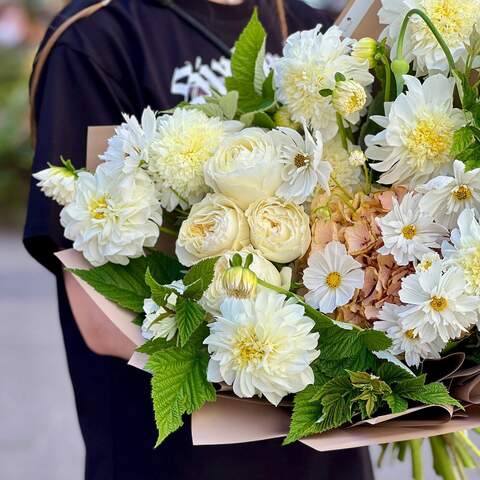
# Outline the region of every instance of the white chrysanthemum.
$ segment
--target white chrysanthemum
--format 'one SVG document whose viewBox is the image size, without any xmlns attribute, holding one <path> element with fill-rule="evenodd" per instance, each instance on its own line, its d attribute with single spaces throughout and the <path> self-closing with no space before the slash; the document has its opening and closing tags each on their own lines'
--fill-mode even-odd
<svg viewBox="0 0 480 480">
<path fill-rule="evenodd" d="M 322 160 L 323 150 L 323 142 L 320 134 L 316 134 L 314 139 L 305 126 L 305 139 L 295 130 L 288 128 L 279 128 L 271 133 L 277 137 L 281 147 L 280 159 L 285 166 L 282 174 L 283 182 L 277 191 L 277 195 L 282 198 L 298 204 L 303 204 L 314 191 L 317 185 L 327 191 L 329 190 L 329 179 L 332 168 L 328 162 Z"/>
<path fill-rule="evenodd" d="M 283 56 L 274 63 L 275 79 L 278 100 L 288 108 L 294 121 L 307 122 L 313 130 L 320 130 L 325 140 L 331 139 L 338 131 L 336 112 L 332 105 L 332 97 L 323 97 L 319 91 L 326 89 L 333 90 L 336 84 L 335 73 L 342 73 L 347 80 L 354 80 L 364 88 L 373 82 L 373 77 L 369 72 L 369 64 L 368 60 L 363 61 L 350 55 L 351 47 L 354 42 L 350 39 L 342 39 L 342 31 L 335 25 L 322 34 L 320 25 L 311 30 L 294 33 L 287 39 L 283 52 Z M 348 121 L 355 124 L 359 121 L 360 113 L 356 111 L 346 117 Z"/>
<path fill-rule="evenodd" d="M 466 123 L 466 119 L 462 111 L 453 107 L 454 80 L 441 75 L 437 75 L 427 78 L 422 85 L 417 78 L 404 75 L 409 92 L 400 94 L 387 111 L 387 116 L 372 116 L 373 120 L 385 129 L 377 135 L 365 137 L 368 148 L 366 152 L 367 157 L 376 162 L 369 164 L 373 169 L 382 173 L 379 182 L 383 184 L 397 184 L 415 187 L 430 180 L 436 176 L 446 174 L 450 171 L 453 159 L 451 152 L 455 132 Z"/>
<path fill-rule="evenodd" d="M 367 102 L 367 94 L 362 85 L 355 81 L 349 80 L 341 81 L 337 83 L 332 93 L 332 104 L 334 108 L 343 118 L 347 118 L 363 110 Z"/>
<path fill-rule="evenodd" d="M 387 25 L 384 33 L 390 46 L 396 46 L 403 20 L 408 11 L 415 8 L 422 10 L 427 14 L 446 42 L 456 62 L 463 65 L 467 58 L 472 37 L 475 33 L 475 28 L 480 18 L 480 0 L 382 0 L 383 5 L 379 12 L 380 23 Z M 404 52 L 408 61 L 415 60 L 415 69 L 419 75 L 434 72 L 448 73 L 449 66 L 445 55 L 441 47 L 423 20 L 416 15 L 411 18 L 405 40 Z M 393 53 L 397 52 L 395 47 Z"/>
<path fill-rule="evenodd" d="M 142 325 L 141 330 L 142 335 L 145 339 L 150 340 L 157 338 L 165 338 L 168 342 L 174 337 L 178 329 L 175 315 L 169 313 L 162 307 L 156 304 L 156 302 L 151 298 L 144 299 L 144 307 L 145 319 Z M 173 283 L 166 286 L 175 290 L 181 294 L 185 291 L 185 287 L 182 281 L 174 281 Z M 178 296 L 172 292 L 167 299 L 167 306 L 170 307 L 170 310 L 174 311 Z"/>
<path fill-rule="evenodd" d="M 230 262 L 235 254 L 239 254 L 242 258 L 243 263 L 249 254 L 252 254 L 253 260 L 249 269 L 256 274 L 258 278 L 272 285 L 285 288 L 289 291 L 292 277 L 292 269 L 284 266 L 280 272 L 273 264 L 262 256 L 259 251 L 257 251 L 250 246 L 238 252 L 231 251 L 224 255 L 216 262 L 215 266 L 214 277 L 210 285 L 199 302 L 204 309 L 213 315 L 218 315 L 220 312 L 220 305 L 227 297 L 223 281 L 223 276 L 225 272 L 230 266 Z M 266 287 L 257 284 L 257 293 Z"/>
<path fill-rule="evenodd" d="M 379 320 L 375 321 L 373 327 L 375 330 L 384 331 L 388 337 L 392 340 L 392 346 L 387 350 L 395 356 L 404 354 L 407 365 L 418 367 L 423 359 L 435 359 L 440 358 L 440 353 L 447 344 L 438 337 L 432 341 L 426 342 L 417 334 L 412 330 L 406 329 L 403 324 L 403 320 L 399 314 L 409 308 L 408 307 L 385 303 L 379 313 Z"/>
<path fill-rule="evenodd" d="M 115 129 L 115 135 L 108 140 L 108 147 L 105 153 L 98 158 L 107 162 L 111 161 L 121 164 L 125 173 L 130 173 L 139 167 L 148 165 L 149 156 L 149 150 L 152 143 L 158 135 L 158 120 L 154 111 L 149 106 L 142 112 L 141 122 L 134 116 L 124 115 L 125 122 Z"/>
<path fill-rule="evenodd" d="M 402 280 L 402 287 L 399 293 L 401 301 L 408 306 L 405 311 L 399 312 L 404 328 L 413 330 L 414 335 L 419 335 L 424 341 L 430 342 L 439 337 L 445 342 L 457 338 L 475 324 L 478 319 L 478 310 L 480 306 L 480 296 L 467 296 L 465 278 L 461 269 L 453 267 L 445 270 L 442 262 L 433 265 L 429 270 L 410 275 Z"/>
<path fill-rule="evenodd" d="M 362 174 L 361 170 L 358 166 L 354 166 L 350 161 L 350 155 L 342 145 L 341 138 L 338 136 L 324 144 L 323 158 L 331 165 L 332 169 L 330 180 L 330 188 L 333 189 L 336 187 L 335 179 L 342 187 L 348 191 L 355 192 L 361 187 L 362 179 Z M 356 151 L 358 149 L 351 146 L 352 151 Z"/>
<path fill-rule="evenodd" d="M 51 166 L 32 175 L 38 181 L 37 185 L 46 196 L 51 198 L 59 204 L 65 206 L 73 200 L 75 194 L 76 174 L 74 169 L 57 166 Z"/>
<path fill-rule="evenodd" d="M 465 277 L 468 293 L 480 296 L 480 225 L 473 209 L 465 209 L 459 217 L 458 222 L 458 228 L 453 231 L 451 235 L 451 240 L 453 247 L 445 242 L 442 246 L 443 253 L 449 265 L 454 265 L 460 268 L 463 272 Z"/>
<path fill-rule="evenodd" d="M 197 110 L 180 108 L 175 110 L 173 114 L 160 116 L 158 134 L 151 146 L 148 162 L 148 170 L 156 181 L 160 190 L 162 206 L 170 212 L 180 204 L 184 209 L 200 201 L 208 191 L 204 178 L 203 169 L 205 164 L 214 154 L 226 134 L 240 128 L 240 122 L 223 122 L 217 118 L 210 118 L 202 112 Z"/>
<path fill-rule="evenodd" d="M 308 267 L 304 270 L 303 279 L 304 286 L 309 290 L 305 297 L 306 302 L 323 313 L 332 313 L 335 309 L 348 303 L 352 298 L 356 289 L 362 288 L 364 284 L 364 274 L 361 264 L 348 255 L 344 245 L 336 241 L 332 241 L 325 247 L 323 251 L 316 251 L 311 254 L 308 260 Z"/>
<path fill-rule="evenodd" d="M 424 254 L 421 258 L 419 263 L 415 266 L 415 270 L 418 272 L 423 272 L 429 270 L 432 266 L 438 262 L 442 262 L 443 261 L 438 253 L 434 252 Z"/>
<path fill-rule="evenodd" d="M 419 194 L 409 192 L 399 204 L 396 198 L 393 198 L 393 207 L 391 211 L 383 217 L 377 217 L 376 221 L 380 228 L 384 245 L 377 251 L 383 255 L 387 255 L 392 254 L 398 265 L 406 265 L 410 262 L 417 260 L 422 260 L 423 255 L 432 252 L 432 249 L 440 249 L 442 238 L 445 238 L 448 232 L 442 225 L 435 224 L 430 216 L 420 210 L 418 206 L 420 198 Z"/>
<path fill-rule="evenodd" d="M 234 393 L 241 398 L 249 398 L 255 395 L 264 395 L 272 404 L 277 405 L 287 394 L 299 392 L 314 382 L 314 376 L 310 364 L 320 355 L 316 349 L 319 337 L 318 333 L 311 333 L 315 323 L 305 315 L 304 307 L 290 300 L 286 302 L 286 297 L 269 290 L 263 290 L 252 300 L 227 299 L 221 306 L 221 315 L 209 324 L 210 334 L 205 341 L 211 356 L 208 368 L 208 380 L 212 382 L 224 382 L 233 386 Z"/>
<path fill-rule="evenodd" d="M 435 221 L 450 229 L 454 228 L 457 224 L 458 216 L 467 208 L 473 208 L 478 215 L 480 212 L 480 169 L 476 169 L 465 173 L 465 165 L 463 162 L 456 160 L 453 165 L 454 177 L 446 176 L 436 177 L 426 184 L 416 189 L 424 195 L 420 202 L 420 208 L 431 215 Z"/>
<path fill-rule="evenodd" d="M 143 255 L 143 247 L 154 247 L 159 235 L 159 226 L 162 222 L 162 212 L 156 196 L 155 186 L 147 174 L 141 169 L 132 174 L 123 173 L 119 164 L 108 162 L 100 165 L 94 174 L 79 171 L 74 200 L 62 210 L 60 218 L 62 225 L 65 229 L 65 237 L 74 242 L 73 247 L 82 253 L 93 266 L 99 266 L 109 262 L 125 265 L 131 259 Z"/>
</svg>

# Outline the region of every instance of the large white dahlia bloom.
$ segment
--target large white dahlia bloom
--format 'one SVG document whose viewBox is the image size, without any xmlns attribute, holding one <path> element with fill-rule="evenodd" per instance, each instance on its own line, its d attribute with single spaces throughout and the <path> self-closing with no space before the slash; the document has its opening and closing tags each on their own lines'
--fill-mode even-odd
<svg viewBox="0 0 480 480">
<path fill-rule="evenodd" d="M 156 194 L 155 187 L 149 176 L 141 169 L 132 174 L 125 174 L 119 164 L 108 162 L 99 166 L 94 174 L 87 172 L 79 172 L 74 200 L 62 210 L 60 218 L 66 238 L 73 241 L 73 247 L 82 253 L 93 266 L 99 266 L 109 262 L 126 265 L 130 258 L 136 258 L 142 255 L 144 247 L 154 247 L 159 235 L 159 226 L 162 222 L 162 212 Z"/>
<path fill-rule="evenodd" d="M 221 315 L 209 324 L 210 334 L 205 341 L 211 356 L 208 368 L 208 380 L 214 382 L 224 382 L 233 386 L 234 393 L 241 398 L 249 398 L 255 395 L 264 395 L 273 405 L 278 405 L 285 395 L 301 391 L 314 381 L 314 375 L 310 364 L 320 355 L 316 349 L 319 337 L 318 333 L 311 333 L 315 323 L 305 315 L 304 308 L 282 295 L 269 290 L 262 290 L 254 300 L 239 300 L 228 298 L 221 306 Z"/>
</svg>

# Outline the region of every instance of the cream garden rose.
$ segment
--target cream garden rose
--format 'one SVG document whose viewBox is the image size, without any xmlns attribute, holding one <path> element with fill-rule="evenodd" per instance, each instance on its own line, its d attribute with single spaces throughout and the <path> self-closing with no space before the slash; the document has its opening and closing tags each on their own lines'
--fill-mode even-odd
<svg viewBox="0 0 480 480">
<path fill-rule="evenodd" d="M 230 251 L 240 250 L 249 244 L 249 227 L 243 212 L 231 199 L 219 194 L 208 194 L 201 202 L 193 206 L 188 217 L 182 224 L 176 244 L 176 254 L 180 262 L 187 267 L 191 266 L 204 258 L 218 256 Z"/>
<path fill-rule="evenodd" d="M 308 249 L 311 241 L 309 218 L 302 207 L 297 205 L 292 202 L 284 201 L 276 197 L 270 197 L 259 201 L 251 205 L 245 213 L 250 229 L 250 237 L 252 245 L 261 252 L 266 259 L 280 263 L 289 263 L 304 255 Z"/>
<path fill-rule="evenodd" d="M 266 132 L 259 128 L 251 127 L 232 135 L 225 139 L 213 157 L 206 162 L 204 170 L 206 184 L 216 192 L 225 195 L 235 201 L 242 209 L 246 209 L 250 204 L 260 199 L 273 195 L 282 183 L 282 174 L 284 166 L 280 159 L 280 143 L 271 132 Z"/>
</svg>

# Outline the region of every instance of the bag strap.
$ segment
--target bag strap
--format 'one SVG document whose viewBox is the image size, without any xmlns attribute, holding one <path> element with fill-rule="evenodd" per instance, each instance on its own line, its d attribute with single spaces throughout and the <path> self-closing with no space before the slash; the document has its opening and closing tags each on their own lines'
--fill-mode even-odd
<svg viewBox="0 0 480 480">
<path fill-rule="evenodd" d="M 56 43 L 66 30 L 75 23 L 82 19 L 87 18 L 99 10 L 109 5 L 112 0 L 102 0 L 83 9 L 78 12 L 59 25 L 40 51 L 37 54 L 35 61 L 31 78 L 30 89 L 30 115 L 31 137 L 33 147 L 35 149 L 37 128 L 36 120 L 35 101 L 36 96 L 41 76 L 49 55 Z"/>
</svg>

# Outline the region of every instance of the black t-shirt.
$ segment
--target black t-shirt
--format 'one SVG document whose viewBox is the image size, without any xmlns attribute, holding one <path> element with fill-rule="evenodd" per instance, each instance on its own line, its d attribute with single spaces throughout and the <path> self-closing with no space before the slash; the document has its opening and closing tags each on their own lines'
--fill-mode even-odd
<svg viewBox="0 0 480 480">
<path fill-rule="evenodd" d="M 60 38 L 48 58 L 35 99 L 38 129 L 33 171 L 40 171 L 49 163 L 57 163 L 60 155 L 71 159 L 77 168 L 84 166 L 87 126 L 120 124 L 123 112 L 139 116 L 147 105 L 157 110 L 166 109 L 210 86 L 217 86 L 228 67 L 219 49 L 174 13 L 153 0 L 113 0 L 107 7 L 73 25 Z M 162 446 L 154 451 L 155 429 L 149 392 L 149 375 L 126 365 L 125 361 L 94 355 L 86 346 L 76 326 L 67 300 L 61 275 L 57 275 L 59 311 L 80 424 L 86 447 L 86 479 L 91 480 L 134 480 L 179 479 L 214 480 L 228 478 L 235 480 L 348 478 L 354 476 L 360 480 L 372 477 L 367 450 L 319 454 L 301 445 L 280 448 L 280 440 L 232 446 L 192 447 L 189 420 L 185 419 L 186 426 L 171 436 Z M 273 0 L 245 0 L 243 4 L 235 6 L 220 5 L 203 0 L 175 0 L 181 6 L 231 47 L 247 22 L 255 4 L 268 33 L 267 50 L 272 53 L 281 53 L 281 36 Z M 60 267 L 53 255 L 54 251 L 69 246 L 58 223 L 59 208 L 39 191 L 32 182 L 24 238 L 26 248 L 39 261 L 56 274 L 60 273 Z M 317 23 L 329 24 L 329 19 L 296 0 L 286 2 L 289 31 L 312 28 Z M 44 40 L 67 18 L 95 2 L 83 0 L 73 0 L 54 20 Z"/>
</svg>

